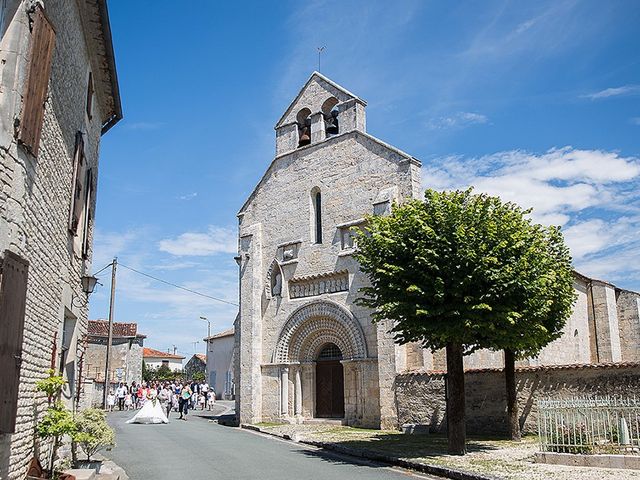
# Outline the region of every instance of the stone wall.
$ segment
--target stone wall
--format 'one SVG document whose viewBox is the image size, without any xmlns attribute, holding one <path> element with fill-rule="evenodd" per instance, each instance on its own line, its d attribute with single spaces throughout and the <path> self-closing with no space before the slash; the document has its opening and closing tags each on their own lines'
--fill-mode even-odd
<svg viewBox="0 0 640 480">
<path fill-rule="evenodd" d="M 537 399 L 548 396 L 557 397 L 607 395 L 629 395 L 640 390 L 640 364 L 636 363 L 520 368 L 516 370 L 516 383 L 522 431 L 526 433 L 537 433 Z M 443 431 L 446 427 L 444 373 L 408 373 L 395 377 L 394 390 L 399 425 L 410 423 L 430 424 L 433 431 Z M 465 379 L 467 428 L 468 434 L 501 433 L 507 433 L 506 414 L 506 401 L 503 370 L 486 369 L 467 372 Z"/>
<path fill-rule="evenodd" d="M 63 371 L 71 381 L 71 389 L 64 393 L 68 404 L 75 395 L 75 366 L 83 350 L 82 340 L 87 327 L 86 295 L 82 294 L 80 278 L 91 266 L 83 261 L 74 238 L 70 237 L 67 227 L 71 202 L 73 159 L 76 131 L 85 131 L 85 152 L 88 167 L 96 170 L 101 128 L 99 102 L 94 102 L 94 120 L 89 120 L 84 110 L 90 61 L 76 1 L 44 0 L 46 12 L 57 33 L 38 158 L 31 157 L 14 139 L 14 122 L 20 115 L 30 36 L 26 11 L 35 1 L 20 1 L 2 2 L 3 13 L 11 13 L 3 21 L 0 55 L 2 72 L 0 90 L 0 113 L 2 128 L 0 137 L 0 252 L 9 249 L 27 259 L 30 264 L 29 271 L 16 433 L 0 435 L 0 478 L 11 480 L 24 478 L 27 462 L 34 453 L 34 433 L 35 423 L 46 407 L 46 396 L 35 391 L 35 383 L 46 376 L 51 364 L 55 344 L 59 354 L 65 320 L 68 328 L 70 348 Z M 93 228 L 92 221 L 88 231 L 91 240 Z M 96 208 L 94 196 L 91 209 Z"/>
<path fill-rule="evenodd" d="M 142 364 L 143 340 L 140 338 L 135 339 L 119 338 L 113 338 L 110 362 L 110 379 L 116 381 L 122 381 L 128 384 L 134 381 L 139 384 L 142 380 Z M 87 343 L 87 350 L 85 356 L 85 373 L 82 375 L 86 378 L 104 382 L 104 372 L 106 361 L 106 344 L 107 338 L 103 339 L 95 339 Z"/>
<path fill-rule="evenodd" d="M 617 309 L 620 331 L 620 335 L 622 342 L 622 359 L 626 362 L 640 362 L 640 295 L 634 292 L 623 290 L 617 291 Z"/>
</svg>

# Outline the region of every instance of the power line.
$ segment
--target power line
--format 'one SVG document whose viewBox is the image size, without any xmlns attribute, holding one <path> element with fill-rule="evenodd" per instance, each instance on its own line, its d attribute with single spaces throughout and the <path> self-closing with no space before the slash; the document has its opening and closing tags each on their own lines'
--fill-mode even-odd
<svg viewBox="0 0 640 480">
<path fill-rule="evenodd" d="M 140 271 L 133 268 L 125 265 L 119 262 L 118 265 L 141 275 L 152 279 L 157 281 L 191 293 L 196 295 L 214 300 L 220 302 L 238 307 L 239 305 L 235 303 L 231 302 L 206 294 L 196 291 L 180 285 L 175 284 Z"/>
</svg>

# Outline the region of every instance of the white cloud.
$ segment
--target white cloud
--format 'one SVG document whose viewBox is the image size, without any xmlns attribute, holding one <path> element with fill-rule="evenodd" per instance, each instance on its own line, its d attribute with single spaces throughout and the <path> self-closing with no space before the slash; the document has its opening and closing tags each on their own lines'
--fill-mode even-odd
<svg viewBox="0 0 640 480">
<path fill-rule="evenodd" d="M 468 158 L 452 156 L 436 159 L 423 168 L 423 183 L 426 188 L 447 189 L 475 187 L 476 191 L 497 195 L 506 200 L 515 202 L 526 208 L 533 207 L 532 218 L 544 224 L 563 225 L 566 240 L 571 249 L 576 267 L 588 275 L 604 276 L 610 279 L 633 279 L 632 272 L 640 272 L 640 158 L 622 156 L 618 153 L 598 150 L 582 150 L 566 147 L 552 149 L 540 155 L 522 151 L 507 151 L 476 158 Z M 620 262 L 619 258 L 625 258 L 627 262 Z"/>
<path fill-rule="evenodd" d="M 159 250 L 165 252 L 178 256 L 206 256 L 221 253 L 235 253 L 237 250 L 237 236 L 235 231 L 229 228 L 225 228 L 210 226 L 207 232 L 186 232 L 173 239 L 164 239 L 159 242 Z"/>
<path fill-rule="evenodd" d="M 458 128 L 463 128 L 475 124 L 484 124 L 488 122 L 487 116 L 478 113 L 470 112 L 457 112 L 457 113 L 432 119 L 427 122 L 427 128 L 434 130 L 440 130 Z"/>
<path fill-rule="evenodd" d="M 619 96 L 624 96 L 635 95 L 640 94 L 640 85 L 637 85 L 626 85 L 625 86 L 608 88 L 600 91 L 589 94 L 584 95 L 584 97 L 594 100 L 607 98 Z"/>
<path fill-rule="evenodd" d="M 182 200 L 190 200 L 196 197 L 199 194 L 196 192 L 192 192 L 183 195 L 179 195 L 177 198 L 177 199 Z"/>
</svg>

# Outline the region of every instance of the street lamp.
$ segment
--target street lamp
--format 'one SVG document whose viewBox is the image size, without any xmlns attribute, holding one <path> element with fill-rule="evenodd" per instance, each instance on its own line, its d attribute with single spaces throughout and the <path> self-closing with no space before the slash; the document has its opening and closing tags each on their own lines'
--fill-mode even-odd
<svg viewBox="0 0 640 480">
<path fill-rule="evenodd" d="M 211 324 L 207 317 L 202 316 L 198 317 L 202 320 L 207 322 L 208 326 L 208 333 L 207 337 L 210 337 L 211 335 Z"/>
</svg>

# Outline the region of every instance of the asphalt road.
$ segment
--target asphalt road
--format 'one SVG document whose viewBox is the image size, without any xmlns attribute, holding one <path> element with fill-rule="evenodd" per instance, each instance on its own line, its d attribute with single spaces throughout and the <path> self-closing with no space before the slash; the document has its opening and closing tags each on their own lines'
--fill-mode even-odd
<svg viewBox="0 0 640 480">
<path fill-rule="evenodd" d="M 102 452 L 126 471 L 131 480 L 171 480 L 186 478 L 195 480 L 218 479 L 240 480 L 247 479 L 272 480 L 329 480 L 333 479 L 348 480 L 372 479 L 407 480 L 411 478 L 433 479 L 428 476 L 336 454 L 237 428 L 221 426 L 195 412 L 190 413 L 188 421 L 179 421 L 173 412 L 169 424 L 157 425 L 125 424 L 126 420 L 133 416 L 132 412 L 115 412 L 108 415 L 109 423 L 115 428 L 117 446 L 109 452 Z"/>
</svg>

